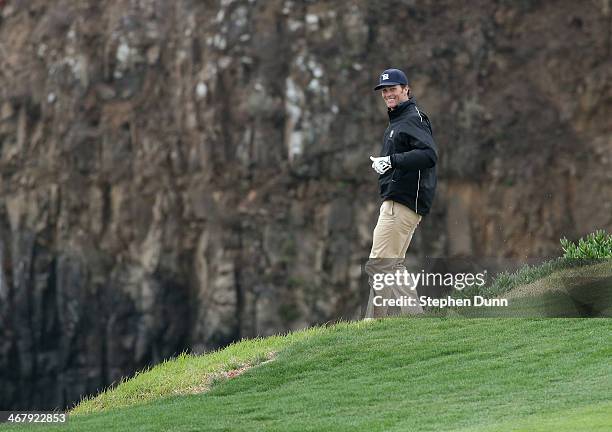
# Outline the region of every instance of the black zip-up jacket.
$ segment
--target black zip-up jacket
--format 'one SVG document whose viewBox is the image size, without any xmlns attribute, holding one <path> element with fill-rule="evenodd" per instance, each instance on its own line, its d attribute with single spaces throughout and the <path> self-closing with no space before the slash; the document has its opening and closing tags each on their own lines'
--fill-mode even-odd
<svg viewBox="0 0 612 432">
<path fill-rule="evenodd" d="M 385 131 L 381 156 L 390 156 L 392 168 L 385 173 L 379 176 L 379 187 L 380 195 L 383 200 L 391 199 L 407 206 L 420 215 L 425 215 L 429 213 L 434 196 L 437 182 L 436 174 L 437 148 L 433 135 L 431 124 L 426 114 L 419 110 L 414 99 L 411 98 L 388 112 L 389 118 L 389 125 Z"/>
</svg>

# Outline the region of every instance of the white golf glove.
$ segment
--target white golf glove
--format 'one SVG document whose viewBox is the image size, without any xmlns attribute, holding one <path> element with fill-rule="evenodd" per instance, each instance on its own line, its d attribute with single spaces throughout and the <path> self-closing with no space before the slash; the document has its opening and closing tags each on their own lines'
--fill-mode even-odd
<svg viewBox="0 0 612 432">
<path fill-rule="evenodd" d="M 390 156 L 382 157 L 376 157 L 370 156 L 370 160 L 373 160 L 372 167 L 378 174 L 383 174 L 388 171 L 391 167 L 391 165 Z"/>
</svg>

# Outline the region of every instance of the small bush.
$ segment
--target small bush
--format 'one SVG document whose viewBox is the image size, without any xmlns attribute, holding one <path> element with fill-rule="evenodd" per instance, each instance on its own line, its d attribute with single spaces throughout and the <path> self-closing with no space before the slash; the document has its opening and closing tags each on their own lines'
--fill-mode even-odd
<svg viewBox="0 0 612 432">
<path fill-rule="evenodd" d="M 596 232 L 589 234 L 584 238 L 579 239 L 577 243 L 574 243 L 564 238 L 560 240 L 563 252 L 564 252 L 563 258 L 570 259 L 597 259 L 612 258 L 612 235 L 608 234 L 603 230 L 596 231 Z"/>
</svg>

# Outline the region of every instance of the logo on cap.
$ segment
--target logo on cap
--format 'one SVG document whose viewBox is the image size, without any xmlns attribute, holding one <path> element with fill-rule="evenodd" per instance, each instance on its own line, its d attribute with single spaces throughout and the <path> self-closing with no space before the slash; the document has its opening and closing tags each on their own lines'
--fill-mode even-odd
<svg viewBox="0 0 612 432">
<path fill-rule="evenodd" d="M 400 70 L 391 68 L 383 71 L 379 76 L 379 84 L 373 90 L 378 90 L 384 87 L 396 85 L 407 85 L 408 81 L 405 74 Z"/>
</svg>

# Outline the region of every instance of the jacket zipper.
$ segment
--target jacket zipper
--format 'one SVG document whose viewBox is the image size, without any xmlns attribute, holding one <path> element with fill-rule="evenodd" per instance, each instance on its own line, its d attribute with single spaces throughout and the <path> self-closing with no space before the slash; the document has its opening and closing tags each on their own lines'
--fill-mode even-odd
<svg viewBox="0 0 612 432">
<path fill-rule="evenodd" d="M 416 195 L 415 202 L 415 213 L 418 213 L 418 199 L 420 186 L 420 182 L 421 170 L 419 170 L 418 173 L 418 178 Z"/>
</svg>

